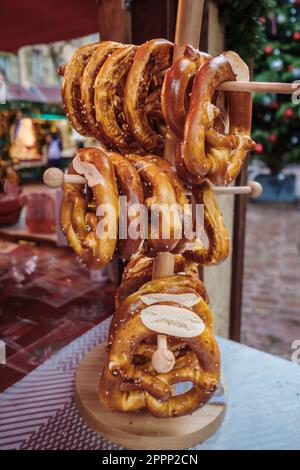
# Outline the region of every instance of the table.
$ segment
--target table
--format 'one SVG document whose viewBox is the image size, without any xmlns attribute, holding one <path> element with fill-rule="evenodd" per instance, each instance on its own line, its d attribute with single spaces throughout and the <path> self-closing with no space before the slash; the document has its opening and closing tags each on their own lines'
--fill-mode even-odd
<svg viewBox="0 0 300 470">
<path fill-rule="evenodd" d="M 21 214 L 18 223 L 12 226 L 0 227 L 0 236 L 13 241 L 17 241 L 21 239 L 38 243 L 42 243 L 52 245 L 57 245 L 57 240 L 58 238 L 56 233 L 46 234 L 39 234 L 30 232 L 27 227 L 25 222 L 26 214 L 26 206 L 23 206 Z"/>
<path fill-rule="evenodd" d="M 222 426 L 210 439 L 194 448 L 197 449 L 300 449 L 300 365 L 269 355 L 228 340 L 218 338 L 222 355 L 223 369 L 229 388 L 228 410 Z M 81 358 L 92 348 L 106 338 L 110 318 L 87 332 L 54 355 L 50 359 L 0 395 L 0 449 L 116 449 L 120 447 L 95 434 L 85 423 L 78 413 L 74 400 L 74 373 Z"/>
</svg>

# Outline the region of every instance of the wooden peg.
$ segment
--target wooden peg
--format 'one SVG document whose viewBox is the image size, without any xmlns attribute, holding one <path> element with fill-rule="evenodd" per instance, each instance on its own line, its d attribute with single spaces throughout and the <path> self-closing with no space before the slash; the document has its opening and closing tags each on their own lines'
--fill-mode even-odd
<svg viewBox="0 0 300 470">
<path fill-rule="evenodd" d="M 152 356 L 151 362 L 154 369 L 159 373 L 166 373 L 172 370 L 175 364 L 175 358 L 173 352 L 168 349 L 167 340 L 167 335 L 157 334 L 157 349 Z"/>
<path fill-rule="evenodd" d="M 251 181 L 245 186 L 230 186 L 226 187 L 218 186 L 213 186 L 213 190 L 215 194 L 228 195 L 233 194 L 231 195 L 236 195 L 247 194 L 254 198 L 255 198 L 259 197 L 262 193 L 263 192 L 263 188 L 261 184 L 255 181 Z"/>
<path fill-rule="evenodd" d="M 64 174 L 63 171 L 58 168 L 53 167 L 46 170 L 43 175 L 43 180 L 46 186 L 50 188 L 56 189 L 62 187 L 64 183 L 82 184 L 86 184 L 86 179 L 83 177 L 79 175 L 69 174 Z"/>
<path fill-rule="evenodd" d="M 299 83 L 288 83 L 266 82 L 260 82 L 238 81 L 227 81 L 218 87 L 218 90 L 225 91 L 253 92 L 262 93 L 292 94 L 295 92 L 300 94 L 300 88 Z"/>
</svg>

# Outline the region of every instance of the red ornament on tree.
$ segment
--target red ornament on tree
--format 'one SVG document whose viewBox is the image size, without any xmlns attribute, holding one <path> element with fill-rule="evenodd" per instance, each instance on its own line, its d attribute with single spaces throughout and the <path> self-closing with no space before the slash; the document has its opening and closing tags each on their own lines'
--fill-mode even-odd
<svg viewBox="0 0 300 470">
<path fill-rule="evenodd" d="M 262 144 L 261 143 L 257 143 L 255 146 L 255 149 L 254 149 L 256 153 L 262 153 L 264 150 L 264 148 Z"/>
<path fill-rule="evenodd" d="M 260 16 L 262 17 L 259 17 L 259 21 L 261 24 L 265 24 L 266 22 L 266 18 L 264 16 Z"/>
<path fill-rule="evenodd" d="M 296 41 L 300 40 L 300 32 L 294 32 L 293 37 L 293 39 L 298 40 Z"/>
<path fill-rule="evenodd" d="M 269 44 L 270 45 L 266 45 L 264 48 L 264 53 L 268 55 L 272 54 L 273 52 L 273 46 Z"/>
<path fill-rule="evenodd" d="M 277 135 L 275 134 L 271 134 L 268 136 L 268 140 L 273 143 L 275 143 L 277 140 Z"/>
<path fill-rule="evenodd" d="M 294 115 L 294 110 L 291 108 L 287 108 L 284 112 L 284 117 L 289 118 L 293 117 Z"/>
</svg>

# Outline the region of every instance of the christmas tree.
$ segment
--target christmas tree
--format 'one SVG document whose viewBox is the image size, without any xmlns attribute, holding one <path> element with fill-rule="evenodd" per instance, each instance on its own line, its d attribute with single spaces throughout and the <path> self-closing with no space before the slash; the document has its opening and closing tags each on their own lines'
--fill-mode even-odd
<svg viewBox="0 0 300 470">
<path fill-rule="evenodd" d="M 253 137 L 256 142 L 255 157 L 259 157 L 268 166 L 272 173 L 278 173 L 289 163 L 300 163 L 300 94 L 292 99 L 291 95 L 261 94 L 255 94 L 253 112 Z M 276 10 L 270 15 L 261 17 L 260 21 L 265 30 L 267 44 L 263 48 L 263 54 L 254 61 L 254 80 L 272 82 L 299 82 L 300 88 L 300 0 L 278 0 Z"/>
<path fill-rule="evenodd" d="M 253 79 L 257 81 L 278 82 L 298 82 L 300 89 L 300 0 L 225 0 L 221 8 L 221 15 L 225 28 L 226 49 L 236 50 L 249 64 L 253 64 Z M 300 163 L 300 94 L 292 99 L 291 95 L 261 94 L 253 94 L 253 116 L 252 135 L 257 144 L 253 156 L 265 162 L 273 174 L 277 174 L 289 163 Z"/>
</svg>

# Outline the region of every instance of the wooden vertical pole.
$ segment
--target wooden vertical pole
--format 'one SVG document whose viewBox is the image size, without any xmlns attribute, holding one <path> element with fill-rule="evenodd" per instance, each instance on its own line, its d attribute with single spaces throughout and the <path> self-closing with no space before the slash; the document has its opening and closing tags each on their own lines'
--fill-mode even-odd
<svg viewBox="0 0 300 470">
<path fill-rule="evenodd" d="M 179 0 L 177 14 L 175 38 L 175 44 L 173 57 L 173 61 L 182 54 L 184 47 L 188 43 L 195 47 L 198 47 L 200 35 L 204 0 Z M 160 278 L 174 274 L 175 256 L 168 252 L 163 252 L 158 254 L 153 263 L 153 268 L 152 279 Z M 159 372 L 167 372 L 173 368 L 175 361 L 173 354 L 168 349 L 167 361 L 159 348 L 159 344 L 164 344 L 167 349 L 167 339 L 166 335 L 158 335 L 157 341 L 158 347 L 157 353 L 158 353 L 157 361 L 153 361 L 154 355 L 152 357 L 152 366 Z M 174 156 L 176 141 L 175 135 L 168 129 L 166 138 L 164 154 L 165 159 L 174 164 Z"/>
<path fill-rule="evenodd" d="M 186 44 L 190 44 L 198 49 L 201 30 L 202 16 L 203 12 L 204 0 L 179 0 L 177 14 L 175 38 L 175 43 L 173 59 L 174 61 L 182 53 Z M 174 255 L 170 253 L 166 252 L 164 253 L 159 253 L 155 259 L 153 265 L 153 279 L 171 275 L 174 273 Z M 172 132 L 168 128 L 166 139 L 164 157 L 173 164 L 174 162 L 174 155 L 176 142 L 176 138 Z"/>
</svg>

